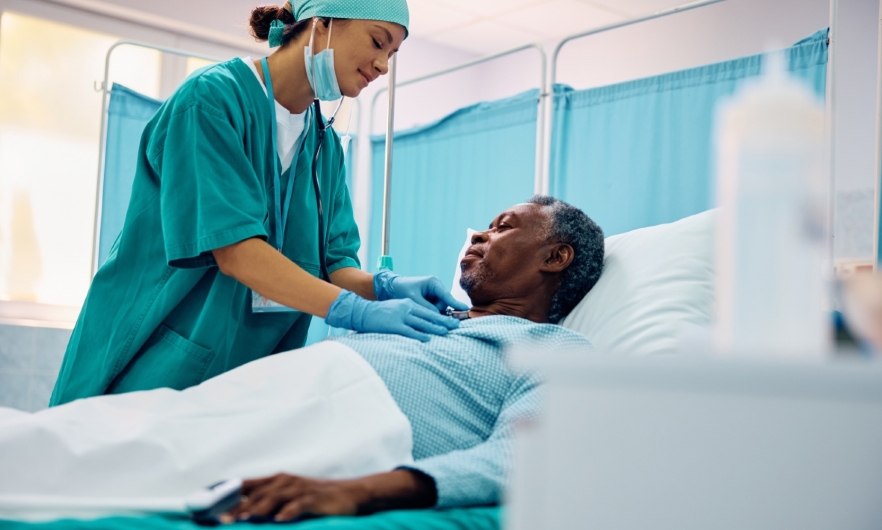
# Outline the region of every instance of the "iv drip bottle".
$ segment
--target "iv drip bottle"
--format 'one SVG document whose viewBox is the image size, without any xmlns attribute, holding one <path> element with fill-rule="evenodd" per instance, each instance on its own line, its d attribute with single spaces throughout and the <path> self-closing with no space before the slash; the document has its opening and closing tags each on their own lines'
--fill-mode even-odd
<svg viewBox="0 0 882 530">
<path fill-rule="evenodd" d="M 766 70 L 758 80 L 748 83 L 718 107 L 716 119 L 718 219 L 716 245 L 715 325 L 713 339 L 715 350 L 725 353 L 820 358 L 829 350 L 831 341 L 828 287 L 824 270 L 828 243 L 825 192 L 825 126 L 824 103 L 804 84 L 787 76 L 782 53 L 766 55 Z"/>
</svg>

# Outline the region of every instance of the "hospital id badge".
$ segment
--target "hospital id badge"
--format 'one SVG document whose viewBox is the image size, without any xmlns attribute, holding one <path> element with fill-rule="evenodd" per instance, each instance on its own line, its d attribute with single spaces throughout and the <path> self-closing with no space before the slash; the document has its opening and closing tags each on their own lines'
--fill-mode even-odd
<svg viewBox="0 0 882 530">
<path fill-rule="evenodd" d="M 296 312 L 296 310 L 268 299 L 252 290 L 252 313 L 285 312 Z"/>
</svg>

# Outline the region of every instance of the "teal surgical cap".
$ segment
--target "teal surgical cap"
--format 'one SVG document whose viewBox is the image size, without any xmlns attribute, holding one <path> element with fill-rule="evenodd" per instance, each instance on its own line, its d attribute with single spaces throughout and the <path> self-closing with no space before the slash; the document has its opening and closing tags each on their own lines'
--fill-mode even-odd
<svg viewBox="0 0 882 530">
<path fill-rule="evenodd" d="M 299 21 L 314 17 L 325 17 L 347 19 L 376 20 L 399 24 L 405 28 L 407 37 L 409 24 L 409 13 L 406 0 L 290 0 L 291 7 L 295 20 Z"/>
</svg>

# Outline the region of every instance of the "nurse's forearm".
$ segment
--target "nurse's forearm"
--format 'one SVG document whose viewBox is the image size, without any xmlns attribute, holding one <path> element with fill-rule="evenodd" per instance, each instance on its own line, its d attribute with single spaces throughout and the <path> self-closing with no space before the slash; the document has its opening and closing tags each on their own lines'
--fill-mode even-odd
<svg viewBox="0 0 882 530">
<path fill-rule="evenodd" d="M 222 273 L 232 277 L 264 297 L 291 308 L 323 318 L 325 317 L 330 306 L 341 292 L 340 288 L 312 276 L 261 239 L 253 238 L 229 246 L 214 250 L 213 254 Z"/>
<path fill-rule="evenodd" d="M 330 277 L 333 284 L 347 290 L 351 291 L 368 300 L 376 300 L 373 284 L 373 275 L 353 267 L 342 268 L 330 273 Z"/>
</svg>

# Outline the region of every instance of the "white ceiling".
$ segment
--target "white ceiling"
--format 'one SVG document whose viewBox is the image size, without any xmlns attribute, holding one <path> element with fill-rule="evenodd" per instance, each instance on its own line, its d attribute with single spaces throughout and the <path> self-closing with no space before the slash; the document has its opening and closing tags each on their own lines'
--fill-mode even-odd
<svg viewBox="0 0 882 530">
<path fill-rule="evenodd" d="M 407 0 L 411 17 L 411 35 L 420 39 L 478 54 L 491 53 L 533 42 L 548 44 L 568 35 L 640 15 L 651 13 L 685 3 L 690 0 Z M 264 3 L 281 4 L 282 0 L 150 0 L 50 0 L 65 4 L 96 3 L 111 4 L 222 32 L 244 40 L 248 39 L 247 22 L 251 6 Z"/>
<path fill-rule="evenodd" d="M 492 53 L 532 42 L 547 43 L 572 34 L 686 3 L 686 0 L 408 0 L 411 23 L 411 35 L 429 41 L 480 54 Z"/>
</svg>

